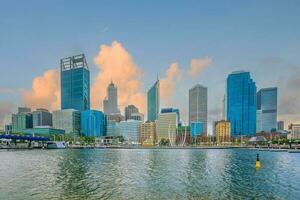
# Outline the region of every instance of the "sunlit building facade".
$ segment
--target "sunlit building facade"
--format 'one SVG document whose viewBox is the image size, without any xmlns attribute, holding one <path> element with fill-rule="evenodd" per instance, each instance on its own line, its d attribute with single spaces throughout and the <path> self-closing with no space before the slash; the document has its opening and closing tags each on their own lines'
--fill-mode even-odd
<svg viewBox="0 0 300 200">
<path fill-rule="evenodd" d="M 169 139 L 171 145 L 176 143 L 177 130 L 178 126 L 178 116 L 176 112 L 171 112 L 169 113 L 160 113 L 158 116 L 156 131 L 157 136 L 157 140 L 158 144 L 162 139 Z"/>
<path fill-rule="evenodd" d="M 231 136 L 230 132 L 231 130 L 230 126 L 230 122 L 223 120 L 221 121 L 216 122 L 216 126 L 215 128 L 217 144 L 222 144 L 229 143 L 231 140 Z"/>
<path fill-rule="evenodd" d="M 156 140 L 156 123 L 154 122 L 146 122 L 141 124 L 140 137 L 140 141 L 142 145 L 146 146 L 150 146 L 155 144 Z"/>
<path fill-rule="evenodd" d="M 251 136 L 255 135 L 256 131 L 256 87 L 255 83 L 251 78 L 249 72 L 240 71 L 234 72 L 229 75 L 227 79 L 227 93 L 226 97 L 227 107 L 227 119 L 230 123 L 231 129 L 231 135 L 232 137 L 244 135 Z"/>
</svg>

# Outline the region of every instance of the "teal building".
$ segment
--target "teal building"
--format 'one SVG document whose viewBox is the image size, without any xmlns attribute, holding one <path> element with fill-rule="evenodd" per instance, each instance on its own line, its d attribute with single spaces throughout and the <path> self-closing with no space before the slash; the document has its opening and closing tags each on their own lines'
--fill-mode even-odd
<svg viewBox="0 0 300 200">
<path fill-rule="evenodd" d="M 147 113 L 148 115 L 147 120 L 150 121 L 154 121 L 158 119 L 159 107 L 159 80 L 157 80 L 153 86 L 148 90 L 147 95 Z"/>
<path fill-rule="evenodd" d="M 242 71 L 238 71 L 230 74 L 227 79 L 227 119 L 231 125 L 231 137 L 240 136 L 254 136 L 256 132 L 256 90 L 256 85 L 250 76 L 249 72 Z"/>
<path fill-rule="evenodd" d="M 78 55 L 66 58 L 61 59 L 61 109 L 74 109 L 80 111 L 86 110 L 90 108 L 90 75 L 87 63 L 84 54 L 80 54 L 82 55 Z"/>
<path fill-rule="evenodd" d="M 83 136 L 98 137 L 104 136 L 106 132 L 106 117 L 103 112 L 95 110 L 86 110 L 81 112 L 81 128 L 82 134 Z"/>
</svg>

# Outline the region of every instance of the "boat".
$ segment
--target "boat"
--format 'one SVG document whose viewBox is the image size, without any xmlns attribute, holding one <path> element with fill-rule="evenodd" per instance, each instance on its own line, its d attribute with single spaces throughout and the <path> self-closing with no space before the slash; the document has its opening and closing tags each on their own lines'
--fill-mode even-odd
<svg viewBox="0 0 300 200">
<path fill-rule="evenodd" d="M 271 149 L 268 151 L 273 152 L 287 152 L 287 149 Z"/>
<path fill-rule="evenodd" d="M 66 147 L 66 145 L 64 141 L 51 141 L 47 143 L 47 148 L 50 149 L 65 149 Z"/>
<path fill-rule="evenodd" d="M 300 149 L 290 149 L 292 150 L 288 150 L 288 153 L 300 153 Z"/>
</svg>

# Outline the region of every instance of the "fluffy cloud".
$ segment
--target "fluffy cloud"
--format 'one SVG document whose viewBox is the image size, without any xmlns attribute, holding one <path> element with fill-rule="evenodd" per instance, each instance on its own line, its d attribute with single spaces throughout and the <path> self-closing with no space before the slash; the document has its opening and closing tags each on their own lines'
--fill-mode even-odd
<svg viewBox="0 0 300 200">
<path fill-rule="evenodd" d="M 191 61 L 190 68 L 188 72 L 192 77 L 195 77 L 201 73 L 206 67 L 210 66 L 213 62 L 212 58 L 211 57 L 207 57 L 202 59 L 201 58 L 197 59 L 192 59 Z"/>
<path fill-rule="evenodd" d="M 160 84 L 160 96 L 162 99 L 162 100 L 167 102 L 171 100 L 173 93 L 175 87 L 177 82 L 179 81 L 182 75 L 182 71 L 177 63 L 172 63 L 167 70 L 164 78 L 161 79 Z"/>
<path fill-rule="evenodd" d="M 139 108 L 141 112 L 145 113 L 146 107 L 146 96 L 141 90 L 142 82 L 141 84 L 142 73 L 138 67 L 133 61 L 131 56 L 127 50 L 123 47 L 121 43 L 114 41 L 111 46 L 107 45 L 101 45 L 100 50 L 94 61 L 99 69 L 99 73 L 96 78 L 91 88 L 91 101 L 92 107 L 98 108 L 102 108 L 103 99 L 105 98 L 106 94 L 106 89 L 110 82 L 112 81 L 117 85 L 118 89 L 118 103 L 122 111 L 126 105 L 130 104 L 134 104 Z"/>
<path fill-rule="evenodd" d="M 26 90 L 22 92 L 22 98 L 25 105 L 32 108 L 32 109 L 41 108 L 46 108 L 52 111 L 60 108 L 60 83 L 59 72 L 60 71 L 51 69 L 51 70 L 46 71 L 42 76 L 38 76 L 33 79 L 32 85 L 32 89 L 30 90 Z"/>
</svg>

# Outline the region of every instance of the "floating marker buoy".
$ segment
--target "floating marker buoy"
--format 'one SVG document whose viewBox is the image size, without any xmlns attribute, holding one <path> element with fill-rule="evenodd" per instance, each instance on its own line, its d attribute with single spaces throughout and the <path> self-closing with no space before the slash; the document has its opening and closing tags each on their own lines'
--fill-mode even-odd
<svg viewBox="0 0 300 200">
<path fill-rule="evenodd" d="M 256 168 L 261 168 L 261 164 L 259 158 L 259 154 L 257 152 L 256 166 L 255 164 Z"/>
</svg>

